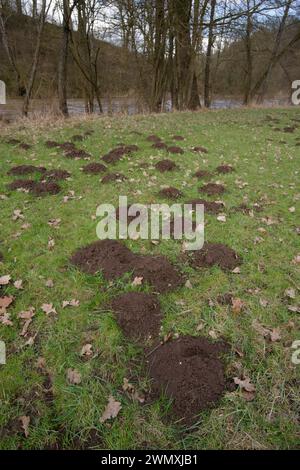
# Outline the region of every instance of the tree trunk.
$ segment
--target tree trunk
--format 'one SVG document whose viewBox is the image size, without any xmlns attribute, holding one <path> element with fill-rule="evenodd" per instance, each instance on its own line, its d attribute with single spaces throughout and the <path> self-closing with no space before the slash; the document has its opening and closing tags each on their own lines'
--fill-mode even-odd
<svg viewBox="0 0 300 470">
<path fill-rule="evenodd" d="M 204 78 L 204 104 L 206 108 L 209 108 L 211 103 L 211 58 L 214 39 L 214 23 L 216 4 L 216 0 L 211 0 L 210 22 L 209 27 L 208 46 L 207 44 L 206 58 Z"/>
<path fill-rule="evenodd" d="M 63 0 L 63 22 L 61 44 L 58 72 L 58 89 L 59 107 L 60 111 L 65 117 L 69 116 L 67 101 L 67 70 L 68 52 L 69 46 L 70 24 L 70 9 L 69 0 Z"/>
</svg>

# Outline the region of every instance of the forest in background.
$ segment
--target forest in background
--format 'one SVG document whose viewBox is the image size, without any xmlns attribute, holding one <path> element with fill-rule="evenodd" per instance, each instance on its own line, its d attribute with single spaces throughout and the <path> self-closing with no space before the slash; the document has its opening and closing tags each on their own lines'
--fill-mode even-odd
<svg viewBox="0 0 300 470">
<path fill-rule="evenodd" d="M 87 112 L 94 112 L 96 102 L 101 113 L 103 97 L 131 95 L 143 102 L 150 111 L 158 112 L 162 110 L 167 99 L 171 99 L 173 108 L 196 110 L 202 105 L 210 107 L 213 96 L 229 96 L 241 99 L 244 104 L 261 103 L 267 97 L 283 94 L 287 97 L 291 92 L 291 83 L 300 78 L 300 0 L 294 0 L 66 0 L 52 1 L 0 0 L 0 77 L 7 85 L 9 97 L 19 96 L 23 98 L 23 114 L 27 116 L 32 98 L 57 99 L 61 113 L 68 115 L 67 97 L 84 98 Z"/>
</svg>

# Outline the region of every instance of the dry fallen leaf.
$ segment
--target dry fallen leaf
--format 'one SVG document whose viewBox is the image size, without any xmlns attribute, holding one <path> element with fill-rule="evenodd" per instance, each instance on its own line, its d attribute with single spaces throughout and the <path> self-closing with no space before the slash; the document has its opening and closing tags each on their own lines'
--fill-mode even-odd
<svg viewBox="0 0 300 470">
<path fill-rule="evenodd" d="M 100 419 L 100 422 L 103 423 L 111 419 L 116 418 L 120 411 L 122 407 L 120 402 L 116 401 L 113 396 L 109 396 L 109 400 L 107 405 Z"/>
<path fill-rule="evenodd" d="M 14 298 L 11 296 L 7 296 L 3 297 L 0 297 L 0 313 L 4 312 L 9 305 L 13 302 Z"/>
<path fill-rule="evenodd" d="M 239 298 L 233 298 L 232 301 L 232 309 L 233 313 L 238 314 L 240 314 L 242 310 L 245 306 L 245 303 Z"/>
<path fill-rule="evenodd" d="M 20 280 L 16 280 L 14 283 L 14 287 L 19 290 L 23 289 L 23 285 L 22 287 L 23 281 L 21 279 Z"/>
<path fill-rule="evenodd" d="M 19 419 L 20 423 L 21 421 L 21 426 L 24 432 L 25 437 L 27 438 L 29 434 L 29 430 L 30 418 L 29 416 L 21 416 Z"/>
<path fill-rule="evenodd" d="M 5 276 L 1 276 L 0 279 L 0 285 L 6 285 L 10 282 L 11 278 L 11 276 L 9 275 L 3 275 Z"/>
<path fill-rule="evenodd" d="M 142 285 L 143 281 L 143 277 L 135 277 L 132 283 L 132 286 L 137 286 Z"/>
<path fill-rule="evenodd" d="M 249 393 L 255 392 L 255 386 L 251 383 L 249 378 L 247 377 L 246 376 L 243 380 L 238 378 L 239 377 L 234 377 L 234 380 L 235 384 L 239 385 L 241 389 L 246 391 L 247 392 L 251 392 Z"/>
<path fill-rule="evenodd" d="M 10 319 L 10 314 L 6 312 L 5 312 L 1 315 L 0 316 L 0 323 L 6 326 L 13 326 L 13 322 Z"/>
<path fill-rule="evenodd" d="M 80 353 L 80 357 L 81 356 L 89 357 L 93 355 L 92 346 L 91 344 L 85 344 L 82 348 Z"/>
<path fill-rule="evenodd" d="M 24 215 L 23 215 L 21 210 L 17 209 L 13 211 L 12 221 L 13 220 L 15 221 L 19 219 L 24 219 Z"/>
<path fill-rule="evenodd" d="M 69 368 L 67 371 L 67 379 L 69 383 L 73 385 L 77 385 L 81 383 L 82 380 L 81 375 L 79 371 L 75 369 Z"/>
<path fill-rule="evenodd" d="M 240 274 L 241 273 L 241 269 L 239 267 L 235 267 L 237 268 L 234 268 L 231 272 L 235 274 Z"/>
<path fill-rule="evenodd" d="M 49 279 L 45 282 L 45 286 L 49 288 L 50 288 L 54 287 L 54 283 L 52 279 Z"/>
<path fill-rule="evenodd" d="M 48 249 L 51 250 L 54 248 L 55 244 L 55 240 L 51 237 L 49 237 L 48 242 Z"/>
<path fill-rule="evenodd" d="M 287 288 L 284 292 L 284 296 L 289 298 L 291 299 L 295 299 L 296 297 L 296 292 L 294 288 Z"/>
<path fill-rule="evenodd" d="M 41 308 L 45 314 L 46 313 L 48 315 L 52 313 L 57 314 L 56 309 L 54 308 L 52 303 L 48 304 L 46 304 L 46 303 L 42 305 Z"/>
<path fill-rule="evenodd" d="M 64 308 L 68 306 L 77 307 L 79 307 L 80 303 L 79 300 L 73 299 L 71 300 L 64 300 L 62 303 L 62 308 Z"/>
</svg>

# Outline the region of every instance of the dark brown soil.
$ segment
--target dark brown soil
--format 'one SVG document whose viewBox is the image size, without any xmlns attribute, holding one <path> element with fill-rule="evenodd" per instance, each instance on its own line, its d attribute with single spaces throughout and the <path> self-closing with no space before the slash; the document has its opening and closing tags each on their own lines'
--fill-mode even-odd
<svg viewBox="0 0 300 470">
<path fill-rule="evenodd" d="M 224 193 L 225 191 L 225 187 L 222 185 L 214 183 L 209 183 L 198 190 L 200 191 L 198 192 L 203 192 L 211 196 L 215 195 L 219 195 Z"/>
<path fill-rule="evenodd" d="M 32 147 L 32 145 L 25 143 L 20 143 L 19 145 L 19 149 L 20 148 L 27 151 L 28 149 L 29 151 Z"/>
<path fill-rule="evenodd" d="M 78 250 L 71 258 L 71 263 L 87 273 L 94 274 L 99 271 L 102 271 L 103 275 L 106 280 L 113 280 L 122 276 L 126 273 L 132 272 L 133 277 L 143 277 L 143 282 L 147 282 L 154 287 L 155 291 L 162 293 L 180 286 L 184 282 L 181 276 L 176 270 L 172 264 L 164 256 L 148 256 L 135 254 L 128 249 L 124 244 L 114 240 L 100 240 Z"/>
<path fill-rule="evenodd" d="M 187 220 L 181 217 L 176 217 L 172 216 L 170 221 L 164 221 L 162 225 L 162 234 L 164 235 L 168 235 L 170 234 L 171 239 L 175 239 L 175 226 L 177 227 L 181 227 L 181 232 L 183 235 L 184 231 L 186 225 L 187 227 Z M 195 231 L 196 227 L 196 223 L 193 219 L 191 227 L 192 231 Z M 170 231 L 169 228 L 169 224 L 170 226 Z"/>
<path fill-rule="evenodd" d="M 212 267 L 212 266 L 216 265 L 225 270 L 232 270 L 238 266 L 242 263 L 242 261 L 235 251 L 225 245 L 218 243 L 211 243 L 205 242 L 203 248 L 200 250 L 193 252 L 190 258 L 191 264 L 193 267 L 198 268 Z"/>
<path fill-rule="evenodd" d="M 102 178 L 101 182 L 105 184 L 106 183 L 112 182 L 118 180 L 122 180 L 123 182 L 126 178 L 125 176 L 120 173 L 111 173 L 106 175 Z"/>
<path fill-rule="evenodd" d="M 211 173 L 205 170 L 199 170 L 193 175 L 199 179 L 202 179 L 211 177 L 212 175 Z"/>
<path fill-rule="evenodd" d="M 112 280 L 122 276 L 131 270 L 131 265 L 134 255 L 124 244 L 114 240 L 100 240 L 78 250 L 71 258 L 71 263 L 78 267 L 84 272 L 90 274 L 95 274 L 101 270 L 106 280 Z"/>
<path fill-rule="evenodd" d="M 116 219 L 119 220 L 120 220 L 120 211 L 121 209 L 125 209 L 127 212 L 127 219 L 128 223 L 129 223 L 134 220 L 138 217 L 140 216 L 140 211 L 139 213 L 138 211 L 136 216 L 130 216 L 128 215 L 128 211 L 130 207 L 130 203 L 126 208 L 125 206 L 123 207 L 119 206 L 116 211 Z"/>
<path fill-rule="evenodd" d="M 49 140 L 45 142 L 45 146 L 48 148 L 56 148 L 60 147 L 61 144 L 55 141 L 53 141 Z"/>
<path fill-rule="evenodd" d="M 206 153 L 204 154 L 208 153 L 208 149 L 205 149 L 207 148 L 200 146 L 196 146 L 198 147 L 194 147 L 193 150 L 195 152 L 202 153 Z"/>
<path fill-rule="evenodd" d="M 97 174 L 105 172 L 107 169 L 103 164 L 94 162 L 87 165 L 83 168 L 83 172 L 89 174 Z"/>
<path fill-rule="evenodd" d="M 159 293 L 164 293 L 182 286 L 184 281 L 181 275 L 168 260 L 165 256 L 156 256 L 136 255 L 132 264 L 134 272 L 134 276 L 143 277 L 143 282 L 146 282 L 153 286 L 154 290 Z"/>
<path fill-rule="evenodd" d="M 28 190 L 28 191 L 33 193 L 38 196 L 48 194 L 56 194 L 61 191 L 60 190 L 60 186 L 53 182 L 38 182 L 31 180 L 16 180 L 8 185 L 8 188 L 12 190 L 19 189 L 23 189 Z"/>
<path fill-rule="evenodd" d="M 153 144 L 152 147 L 152 148 L 157 149 L 167 149 L 167 144 L 166 144 L 163 142 L 157 142 Z"/>
<path fill-rule="evenodd" d="M 149 142 L 160 142 L 161 140 L 161 138 L 156 135 L 150 135 L 145 139 Z"/>
<path fill-rule="evenodd" d="M 173 161 L 166 159 L 164 160 L 159 161 L 161 162 L 156 163 L 155 168 L 161 172 L 163 173 L 164 172 L 171 171 L 177 168 L 177 166 Z"/>
<path fill-rule="evenodd" d="M 226 293 L 224 294 L 218 295 L 217 300 L 218 303 L 222 305 L 228 305 L 232 306 L 233 296 L 231 293 Z"/>
<path fill-rule="evenodd" d="M 20 165 L 11 168 L 8 173 L 8 175 L 25 175 L 35 173 L 43 173 L 47 170 L 46 169 L 45 167 L 38 167 L 31 165 Z"/>
<path fill-rule="evenodd" d="M 65 156 L 68 158 L 76 159 L 83 158 L 90 158 L 91 156 L 89 153 L 82 149 L 77 149 L 73 148 L 66 151 L 65 152 Z"/>
<path fill-rule="evenodd" d="M 118 162 L 124 156 L 136 151 L 138 151 L 138 147 L 135 145 L 126 145 L 120 144 L 120 146 L 112 150 L 101 158 L 107 163 L 111 163 L 113 164 Z"/>
<path fill-rule="evenodd" d="M 189 200 L 188 204 L 192 204 L 194 206 L 198 204 L 203 204 L 206 212 L 212 214 L 217 214 L 224 210 L 224 207 L 222 203 L 208 201 L 201 199 L 194 199 L 190 201 Z"/>
<path fill-rule="evenodd" d="M 176 188 L 172 187 L 168 187 L 161 190 L 159 193 L 160 196 L 165 197 L 171 199 L 177 199 L 183 196 L 182 192 Z"/>
<path fill-rule="evenodd" d="M 32 191 L 35 195 L 40 196 L 48 194 L 54 195 L 59 193 L 61 189 L 59 185 L 57 183 L 53 182 L 40 182 L 34 184 Z"/>
<path fill-rule="evenodd" d="M 184 137 L 180 135 L 174 135 L 173 138 L 173 140 L 178 141 L 184 141 Z"/>
<path fill-rule="evenodd" d="M 182 424 L 189 425 L 197 420 L 197 415 L 202 411 L 217 404 L 226 391 L 227 383 L 224 364 L 220 356 L 229 351 L 229 346 L 223 342 L 213 343 L 204 337 L 197 337 L 185 336 L 173 341 L 167 342 L 158 348 L 148 357 L 148 371 L 152 384 L 151 395 L 157 399 L 162 395 L 172 400 L 171 414 L 182 420 Z"/>
<path fill-rule="evenodd" d="M 3 261 L 3 255 L 0 251 L 0 262 Z"/>
<path fill-rule="evenodd" d="M 43 175 L 43 179 L 45 179 L 48 181 L 55 181 L 64 180 L 70 177 L 71 175 L 68 171 L 60 169 L 50 169 L 52 170 L 47 170 Z"/>
<path fill-rule="evenodd" d="M 181 148 L 176 146 L 171 146 L 167 148 L 167 149 L 169 153 L 178 154 L 183 154 L 184 152 L 185 151 Z"/>
<path fill-rule="evenodd" d="M 22 143 L 21 142 L 19 139 L 15 139 L 13 138 L 8 140 L 7 139 L 7 144 L 13 145 L 17 145 Z"/>
<path fill-rule="evenodd" d="M 121 328 L 125 336 L 138 341 L 158 337 L 162 318 L 159 303 L 155 295 L 139 292 L 130 292 L 123 294 L 113 300 L 112 307 L 116 315 L 117 321 Z"/>
<path fill-rule="evenodd" d="M 61 144 L 59 144 L 59 146 L 60 148 L 65 151 L 69 151 L 76 150 L 76 147 L 74 143 L 72 142 L 65 142 Z"/>
<path fill-rule="evenodd" d="M 287 127 L 283 128 L 283 132 L 288 133 L 294 133 L 294 132 L 296 128 L 294 126 L 292 127 Z"/>
<path fill-rule="evenodd" d="M 22 189 L 30 191 L 32 191 L 34 186 L 36 182 L 33 180 L 26 180 L 18 179 L 9 184 L 8 183 L 8 188 L 12 190 Z"/>
<path fill-rule="evenodd" d="M 235 171 L 233 167 L 229 165 L 221 165 L 216 168 L 217 173 L 221 174 L 225 174 L 230 173 Z"/>
</svg>

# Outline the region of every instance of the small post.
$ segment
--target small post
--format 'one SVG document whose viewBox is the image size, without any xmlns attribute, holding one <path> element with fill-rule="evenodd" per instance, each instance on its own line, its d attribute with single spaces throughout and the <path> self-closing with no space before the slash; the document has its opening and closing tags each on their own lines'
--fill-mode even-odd
<svg viewBox="0 0 300 470">
<path fill-rule="evenodd" d="M 5 105 L 6 103 L 6 87 L 5 83 L 1 80 L 0 81 L 0 105 Z"/>
</svg>

